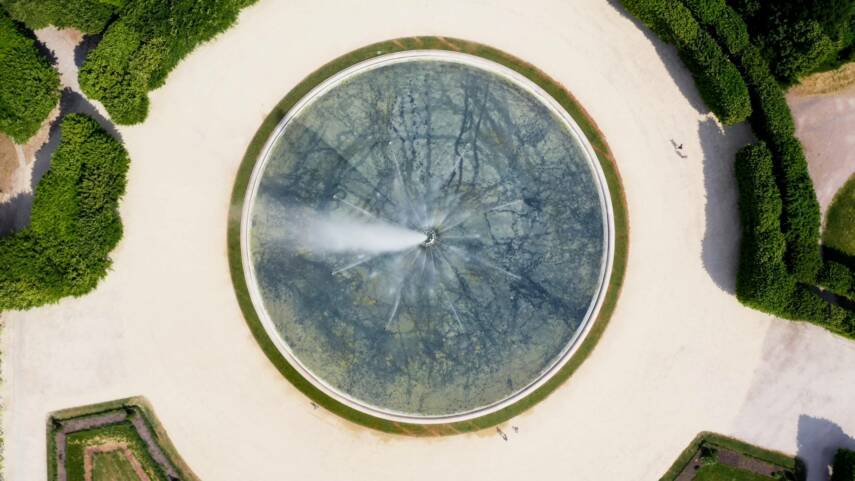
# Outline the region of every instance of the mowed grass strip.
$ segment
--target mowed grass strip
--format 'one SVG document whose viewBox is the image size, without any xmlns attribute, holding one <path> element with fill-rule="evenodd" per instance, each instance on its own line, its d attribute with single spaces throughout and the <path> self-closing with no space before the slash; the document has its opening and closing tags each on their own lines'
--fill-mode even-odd
<svg viewBox="0 0 855 481">
<path fill-rule="evenodd" d="M 844 185 L 837 193 L 828 209 L 825 229 L 823 235 L 823 244 L 851 256 L 855 256 L 855 174 L 852 174 Z"/>
<path fill-rule="evenodd" d="M 151 478 L 146 474 L 139 476 L 133 464 L 128 458 L 124 449 L 119 448 L 111 451 L 96 452 L 92 454 L 92 472 L 91 481 L 149 481 Z"/>
<path fill-rule="evenodd" d="M 749 471 L 742 470 L 734 467 L 721 464 L 714 464 L 712 465 L 704 466 L 699 469 L 693 481 L 774 481 L 773 478 L 756 474 Z"/>
</svg>

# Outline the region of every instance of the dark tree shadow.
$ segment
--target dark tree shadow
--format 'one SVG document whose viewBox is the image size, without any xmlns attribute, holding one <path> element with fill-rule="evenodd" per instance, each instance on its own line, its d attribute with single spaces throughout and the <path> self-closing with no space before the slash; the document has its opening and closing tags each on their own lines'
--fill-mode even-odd
<svg viewBox="0 0 855 481">
<path fill-rule="evenodd" d="M 712 119 L 709 118 L 699 123 L 699 134 L 703 155 L 704 186 L 706 199 L 705 206 L 705 231 L 702 247 L 702 261 L 705 269 L 715 284 L 724 291 L 731 294 L 735 293 L 735 289 L 741 233 L 738 204 L 738 193 L 734 167 L 734 160 L 737 150 L 752 140 L 750 129 L 745 125 L 741 125 L 723 128 Z"/>
<path fill-rule="evenodd" d="M 798 449 L 797 456 L 803 460 L 807 467 L 807 481 L 829 481 L 829 470 L 836 452 L 840 448 L 855 450 L 855 439 L 844 432 L 840 426 L 833 422 L 826 419 L 818 418 L 807 415 L 801 415 L 798 422 L 797 443 Z"/>
<path fill-rule="evenodd" d="M 606 0 L 614 8 L 625 18 L 632 22 L 645 36 L 651 42 L 673 80 L 683 95 L 689 102 L 692 107 L 704 114 L 711 112 L 701 98 L 690 73 L 679 56 L 675 47 L 663 41 L 644 24 L 626 11 L 619 0 Z"/>
<path fill-rule="evenodd" d="M 31 192 L 20 194 L 9 201 L 0 205 L 0 237 L 22 229 L 29 225 L 33 202 L 33 194 L 38 183 L 50 167 L 51 158 L 59 145 L 61 140 L 61 131 L 60 126 L 66 115 L 73 113 L 82 113 L 96 120 L 107 133 L 121 142 L 121 136 L 112 123 L 102 115 L 98 111 L 92 103 L 80 94 L 69 89 L 62 90 L 60 101 L 60 113 L 57 119 L 52 123 L 49 133 L 48 140 L 36 153 L 32 169 L 31 186 Z"/>
<path fill-rule="evenodd" d="M 81 42 L 75 47 L 74 54 L 74 62 L 79 69 L 83 64 L 90 51 L 97 47 L 103 37 L 102 33 L 94 35 L 88 35 L 84 36 Z"/>
</svg>

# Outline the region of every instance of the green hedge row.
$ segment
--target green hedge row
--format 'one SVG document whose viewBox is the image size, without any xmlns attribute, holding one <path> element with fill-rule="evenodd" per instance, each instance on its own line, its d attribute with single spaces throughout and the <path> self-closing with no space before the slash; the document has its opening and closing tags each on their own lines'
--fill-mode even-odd
<svg viewBox="0 0 855 481">
<path fill-rule="evenodd" d="M 785 205 L 777 184 L 774 169 L 772 151 L 762 142 L 745 147 L 737 153 L 735 166 L 739 195 L 739 205 L 743 231 L 739 270 L 737 277 L 737 297 L 744 305 L 784 318 L 794 320 L 807 320 L 848 336 L 855 336 L 855 314 L 825 301 L 809 287 L 798 282 L 796 277 L 789 272 L 786 264 L 787 244 L 780 219 Z"/>
<path fill-rule="evenodd" d="M 833 260 L 825 259 L 817 280 L 819 286 L 839 296 L 845 297 L 855 302 L 855 272 L 847 266 L 839 262 Z"/>
<path fill-rule="evenodd" d="M 59 75 L 49 62 L 37 49 L 33 39 L 25 35 L 0 7 L 0 131 L 7 134 L 18 143 L 24 143 L 39 130 L 41 125 L 59 101 Z"/>
<path fill-rule="evenodd" d="M 624 0 L 623 4 L 629 11 L 650 26 L 658 35 L 676 46 L 680 55 L 692 73 L 701 97 L 723 124 L 734 124 L 744 121 L 751 113 L 751 102 L 746 84 L 737 69 L 715 41 L 698 23 L 690 10 L 677 0 Z"/>
<path fill-rule="evenodd" d="M 90 54 L 81 68 L 79 78 L 82 89 L 90 97 L 101 101 L 115 122 L 121 124 L 133 124 L 141 122 L 146 118 L 149 104 L 148 91 L 161 86 L 172 69 L 199 44 L 212 38 L 233 24 L 240 10 L 257 0 L 135 0 L 126 4 L 119 13 L 119 18 L 107 29 L 101 42 Z"/>
<path fill-rule="evenodd" d="M 700 24 L 712 30 L 713 34 L 730 55 L 737 55 L 750 46 L 750 39 L 746 24 L 738 13 L 727 5 L 724 0 L 683 0 L 683 4 L 689 9 Z"/>
<path fill-rule="evenodd" d="M 23 23 L 33 30 L 53 25 L 60 28 L 71 27 L 76 28 L 87 34 L 93 34 L 102 32 L 115 13 L 117 6 L 124 0 L 0 0 L 0 6 L 4 7 L 14 19 Z"/>
<path fill-rule="evenodd" d="M 766 142 L 772 150 L 777 183 L 783 197 L 782 226 L 787 243 L 786 262 L 788 269 L 800 282 L 814 284 L 822 263 L 819 242 L 821 218 L 819 207 L 801 144 L 794 136 L 794 123 L 783 92 L 769 69 L 768 64 L 757 49 L 749 45 L 746 25 L 737 12 L 730 7 L 722 0 L 682 0 L 695 15 L 715 34 L 718 41 L 727 46 L 744 75 L 752 96 L 753 108 L 751 122 L 757 135 Z"/>
<path fill-rule="evenodd" d="M 757 136 L 766 141 L 772 150 L 775 177 L 783 199 L 781 221 L 786 243 L 786 252 L 784 259 L 788 269 L 798 282 L 812 285 L 817 284 L 838 294 L 850 297 L 851 293 L 841 289 L 851 278 L 855 278 L 855 272 L 838 263 L 834 268 L 824 267 L 820 249 L 820 235 L 821 215 L 802 146 L 794 136 L 794 123 L 783 92 L 760 51 L 748 43 L 746 26 L 739 14 L 722 0 L 682 0 L 703 25 L 709 29 L 720 43 L 725 46 L 744 76 L 752 97 L 752 110 L 751 122 Z"/>
<path fill-rule="evenodd" d="M 0 239 L 0 310 L 28 308 L 57 301 L 64 296 L 79 296 L 93 289 L 106 273 L 111 263 L 109 255 L 122 236 L 122 223 L 117 209 L 119 199 L 124 194 L 129 158 L 121 143 L 111 137 L 92 119 L 80 114 L 66 116 L 61 125 L 61 142 L 53 156 L 51 167 L 36 187 L 30 227 Z"/>
<path fill-rule="evenodd" d="M 855 481 L 855 452 L 844 449 L 839 449 L 836 453 L 834 458 L 831 481 Z"/>
</svg>

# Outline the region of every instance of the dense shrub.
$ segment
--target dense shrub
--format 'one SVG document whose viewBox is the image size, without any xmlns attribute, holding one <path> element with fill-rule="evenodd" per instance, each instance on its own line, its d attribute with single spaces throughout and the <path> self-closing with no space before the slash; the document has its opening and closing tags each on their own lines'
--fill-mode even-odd
<svg viewBox="0 0 855 481">
<path fill-rule="evenodd" d="M 758 135 L 767 139 L 782 139 L 792 137 L 795 130 L 794 122 L 783 92 L 769 69 L 768 64 L 757 48 L 750 46 L 739 55 L 737 62 L 743 72 L 751 93 L 753 113 L 751 120 L 752 127 Z"/>
<path fill-rule="evenodd" d="M 845 297 L 855 301 L 855 272 L 843 264 L 833 260 L 825 259 L 818 277 L 818 284 L 823 288 L 837 295 Z"/>
<path fill-rule="evenodd" d="M 747 22 L 753 39 L 761 48 L 764 56 L 772 68 L 778 80 L 785 84 L 793 83 L 800 77 L 812 71 L 833 68 L 850 59 L 855 38 L 855 0 L 729 0 Z"/>
<path fill-rule="evenodd" d="M 53 156 L 51 166 L 38 185 L 35 194 L 30 227 L 0 239 L 0 291 L 0 310 L 28 308 L 56 301 L 65 296 L 79 296 L 93 289 L 106 273 L 111 263 L 109 255 L 122 236 L 122 226 L 117 207 L 125 188 L 128 156 L 121 144 L 110 136 L 91 118 L 78 114 L 71 114 L 61 124 L 62 141 Z"/>
<path fill-rule="evenodd" d="M 782 225 L 787 241 L 787 250 L 786 261 L 790 270 L 800 282 L 814 283 L 821 264 L 819 240 L 821 219 L 820 210 L 802 146 L 795 137 L 788 137 L 772 145 L 778 183 L 783 199 Z"/>
<path fill-rule="evenodd" d="M 855 481 L 855 452 L 844 449 L 839 449 L 836 453 L 834 458 L 831 481 Z"/>
<path fill-rule="evenodd" d="M 663 39 L 675 45 L 694 78 L 702 99 L 723 124 L 734 124 L 744 121 L 751 113 L 751 103 L 745 83 L 739 72 L 712 37 L 698 24 L 691 12 L 678 0 L 624 0 L 623 4 L 632 13 L 641 19 Z"/>
<path fill-rule="evenodd" d="M 785 263 L 786 239 L 781 229 L 780 217 L 784 209 L 781 194 L 776 183 L 771 152 L 763 142 L 743 148 L 738 152 L 735 167 L 739 193 L 739 203 L 743 234 L 739 268 L 737 278 L 737 298 L 745 305 L 786 319 L 811 321 L 845 335 L 855 335 L 855 316 L 841 308 L 827 302 L 808 286 L 797 283 L 796 278 L 790 274 Z"/>
<path fill-rule="evenodd" d="M 847 255 L 855 257 L 855 174 L 852 174 L 843 187 L 838 190 L 826 214 L 826 225 L 823 234 L 823 241 L 826 245 Z"/>
<path fill-rule="evenodd" d="M 0 6 L 5 7 L 9 13 L 14 19 L 24 23 L 31 29 L 37 29 L 52 25 L 62 28 L 67 27 L 77 28 L 85 33 L 93 34 L 101 32 L 114 14 L 117 6 L 115 1 L 105 0 L 0 0 Z"/>
<path fill-rule="evenodd" d="M 147 92 L 162 85 L 171 70 L 200 43 L 208 40 L 231 25 L 236 19 L 241 8 L 256 0 L 136 0 L 125 5 L 118 20 L 111 24 L 98 47 L 91 52 L 80 71 L 80 85 L 87 95 L 102 102 L 115 122 L 122 124 L 132 124 L 142 122 L 147 114 L 149 102 Z"/>
<path fill-rule="evenodd" d="M 709 30 L 730 55 L 735 55 L 741 52 L 750 45 L 750 39 L 746 25 L 737 12 L 728 6 L 724 0 L 683 0 L 683 4 L 690 10 L 699 23 Z"/>
<path fill-rule="evenodd" d="M 808 320 L 845 335 L 855 336 L 855 315 L 825 300 L 814 286 L 818 282 L 828 290 L 848 294 L 855 274 L 843 265 L 823 265 L 819 242 L 819 208 L 801 145 L 794 135 L 794 123 L 782 89 L 770 70 L 768 63 L 759 49 L 751 45 L 747 27 L 739 14 L 723 0 L 682 0 L 676 4 L 668 0 L 623 0 L 627 9 L 647 24 L 661 37 L 677 46 L 682 57 L 692 71 L 710 72 L 716 58 L 724 56 L 717 43 L 722 44 L 741 71 L 737 73 L 751 95 L 751 123 L 761 142 L 743 149 L 737 155 L 736 170 L 740 196 L 740 212 L 743 228 L 743 234 L 737 283 L 737 298 L 746 305 L 787 319 Z M 709 93 L 700 76 L 695 75 L 698 87 L 706 101 Z"/>
<path fill-rule="evenodd" d="M 748 146 L 737 152 L 735 168 L 739 194 L 739 204 L 743 233 L 737 284 L 737 296 L 742 303 L 769 312 L 783 312 L 787 310 L 795 288 L 795 282 L 789 274 L 783 261 L 786 248 L 786 240 L 781 230 L 780 219 L 782 211 L 782 200 L 774 177 L 771 152 L 764 143 Z"/>
<path fill-rule="evenodd" d="M 18 143 L 23 143 L 36 133 L 53 108 L 57 105 L 59 98 L 59 75 L 44 56 L 38 51 L 32 38 L 24 35 L 15 23 L 0 8 L 0 130 L 8 135 Z"/>
</svg>

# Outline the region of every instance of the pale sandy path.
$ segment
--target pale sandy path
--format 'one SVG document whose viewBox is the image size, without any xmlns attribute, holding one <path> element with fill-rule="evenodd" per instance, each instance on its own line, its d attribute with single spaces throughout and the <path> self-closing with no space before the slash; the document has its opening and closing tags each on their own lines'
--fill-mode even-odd
<svg viewBox="0 0 855 481">
<path fill-rule="evenodd" d="M 95 294 L 26 313 L 8 313 L 3 339 L 7 479 L 45 479 L 44 421 L 51 410 L 138 394 L 147 395 L 184 459 L 204 481 L 265 480 L 492 479 L 655 480 L 697 432 L 706 429 L 738 434 L 795 452 L 797 417 L 815 405 L 850 432 L 855 432 L 855 413 L 840 381 L 853 376 L 852 345 L 810 327 L 800 328 L 810 348 L 796 351 L 796 359 L 768 357 L 775 339 L 795 326 L 743 308 L 730 296 L 737 226 L 732 166 L 734 150 L 750 136 L 743 126 L 724 136 L 696 110 L 698 95 L 673 51 L 656 45 L 614 7 L 600 0 L 572 1 L 464 0 L 341 2 L 329 0 L 264 1 L 244 12 L 237 27 L 187 58 L 153 97 L 152 112 L 145 125 L 120 129 L 133 158 L 128 194 L 121 207 L 127 235 L 115 253 L 115 269 Z M 631 253 L 624 292 L 612 323 L 593 355 L 569 382 L 547 400 L 511 423 L 521 428 L 505 443 L 493 431 L 440 439 L 414 439 L 381 435 L 353 426 L 311 406 L 267 361 L 247 330 L 232 293 L 225 251 L 226 217 L 234 173 L 251 136 L 272 106 L 309 72 L 338 55 L 374 41 L 417 34 L 440 34 L 484 42 L 526 59 L 566 84 L 591 112 L 611 144 L 623 175 L 630 207 Z M 768 387 L 756 376 L 784 361 L 810 368 L 813 401 L 807 402 L 796 389 Z M 686 144 L 687 160 L 674 155 L 669 138 Z M 772 424 L 765 431 L 747 429 L 755 415 Z M 761 409 L 772 393 L 778 409 Z M 838 367 L 835 375 L 822 371 L 829 363 Z"/>
<path fill-rule="evenodd" d="M 855 86 L 842 91 L 825 95 L 798 95 L 792 92 L 787 95 L 787 100 L 793 112 L 797 128 L 796 134 L 803 143 L 808 161 L 810 174 L 813 180 L 823 214 L 837 192 L 855 170 Z"/>
</svg>

